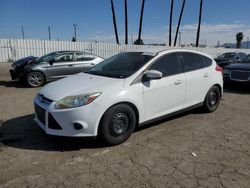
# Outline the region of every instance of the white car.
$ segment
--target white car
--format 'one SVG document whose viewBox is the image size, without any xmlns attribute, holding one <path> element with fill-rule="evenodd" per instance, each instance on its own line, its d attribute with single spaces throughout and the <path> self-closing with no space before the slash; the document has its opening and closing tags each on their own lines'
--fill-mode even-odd
<svg viewBox="0 0 250 188">
<path fill-rule="evenodd" d="M 203 105 L 204 109 L 208 112 L 213 112 L 218 107 L 223 90 L 222 70 L 210 56 L 199 52 L 181 49 L 173 49 L 155 52 L 124 52 L 107 59 L 92 68 L 87 72 L 74 75 L 52 83 L 48 84 L 42 88 L 34 99 L 35 111 L 35 121 L 47 134 L 74 137 L 92 137 L 98 136 L 105 143 L 109 145 L 115 145 L 124 142 L 132 133 L 136 126 L 142 125 L 150 121 L 165 117 L 181 111 L 196 107 Z"/>
</svg>

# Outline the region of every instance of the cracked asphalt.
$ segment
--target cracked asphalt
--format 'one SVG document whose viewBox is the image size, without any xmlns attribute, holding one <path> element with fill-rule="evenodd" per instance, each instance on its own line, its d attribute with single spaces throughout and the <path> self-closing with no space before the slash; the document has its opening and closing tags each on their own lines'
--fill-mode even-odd
<svg viewBox="0 0 250 188">
<path fill-rule="evenodd" d="M 0 68 L 0 182 L 0 187 L 123 187 L 203 187 L 220 188 L 231 187 L 235 188 L 250 187 L 250 93 L 249 88 L 234 87 L 226 88 L 220 105 L 217 111 L 209 114 L 203 113 L 199 109 L 147 125 L 137 130 L 128 141 L 118 146 L 112 147 L 105 147 L 96 140 L 54 137 L 45 135 L 33 122 L 34 117 L 32 100 L 39 89 L 30 89 L 19 83 L 11 81 L 8 73 L 9 63 L 1 63 Z"/>
</svg>

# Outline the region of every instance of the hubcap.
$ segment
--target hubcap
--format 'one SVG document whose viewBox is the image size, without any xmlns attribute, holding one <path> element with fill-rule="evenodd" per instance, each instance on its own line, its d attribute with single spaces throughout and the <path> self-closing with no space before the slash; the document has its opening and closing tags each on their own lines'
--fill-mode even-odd
<svg viewBox="0 0 250 188">
<path fill-rule="evenodd" d="M 215 106 L 216 105 L 218 100 L 218 96 L 216 92 L 215 91 L 211 91 L 210 93 L 209 102 L 210 106 Z"/>
<path fill-rule="evenodd" d="M 123 112 L 118 112 L 120 113 L 115 114 L 112 119 L 110 123 L 110 131 L 113 136 L 118 136 L 126 134 L 126 133 L 129 128 L 129 118 L 127 114 Z"/>
<path fill-rule="evenodd" d="M 41 85 L 42 81 L 42 76 L 41 75 L 37 73 L 34 73 L 30 75 L 28 79 L 29 83 L 33 86 L 37 86 Z"/>
</svg>

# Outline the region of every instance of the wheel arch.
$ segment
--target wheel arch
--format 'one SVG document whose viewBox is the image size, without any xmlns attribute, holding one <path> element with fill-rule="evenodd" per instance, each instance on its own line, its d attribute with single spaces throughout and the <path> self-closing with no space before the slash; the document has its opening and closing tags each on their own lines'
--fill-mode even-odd
<svg viewBox="0 0 250 188">
<path fill-rule="evenodd" d="M 31 70 L 26 71 L 26 78 L 28 75 L 29 74 L 33 72 L 38 72 L 42 74 L 44 78 L 44 82 L 46 83 L 47 79 L 46 75 L 43 71 L 39 70 L 35 70 L 29 69 Z"/>
<path fill-rule="evenodd" d="M 222 96 L 223 92 L 222 86 L 219 84 L 215 84 L 211 87 L 215 86 L 219 88 L 220 94 L 220 98 Z"/>
<path fill-rule="evenodd" d="M 112 105 L 108 108 L 106 109 L 102 115 L 102 117 L 101 117 L 99 122 L 98 125 L 97 131 L 97 135 L 99 135 L 99 134 L 101 123 L 105 114 L 107 111 L 109 109 L 114 106 L 121 104 L 124 104 L 129 106 L 134 110 L 136 117 L 136 128 L 139 124 L 139 120 L 140 116 L 139 111 L 136 105 L 131 102 L 125 101 L 121 101 L 123 102 L 118 102 Z"/>
</svg>

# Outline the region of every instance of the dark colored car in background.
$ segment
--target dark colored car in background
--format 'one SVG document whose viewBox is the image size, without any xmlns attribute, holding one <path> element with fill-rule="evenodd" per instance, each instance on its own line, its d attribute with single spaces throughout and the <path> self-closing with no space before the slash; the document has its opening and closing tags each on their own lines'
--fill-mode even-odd
<svg viewBox="0 0 250 188">
<path fill-rule="evenodd" d="M 242 59 L 240 63 L 228 65 L 229 66 L 224 67 L 223 74 L 225 84 L 236 83 L 243 83 L 248 85 L 249 84 L 250 86 L 250 54 L 243 59 Z"/>
<path fill-rule="evenodd" d="M 225 53 L 221 55 L 216 58 L 215 59 L 215 60 L 219 66 L 223 67 L 234 63 L 239 63 L 246 55 L 245 53 L 239 52 L 228 52 L 226 53 Z"/>
<path fill-rule="evenodd" d="M 38 87 L 43 85 L 47 82 L 55 80 L 74 74 L 85 71 L 89 69 L 104 60 L 103 59 L 95 55 L 84 52 L 78 51 L 56 51 L 43 56 L 38 58 L 31 56 L 18 60 L 12 64 L 12 68 L 10 72 L 12 80 L 18 79 L 27 83 L 31 87 Z"/>
</svg>

